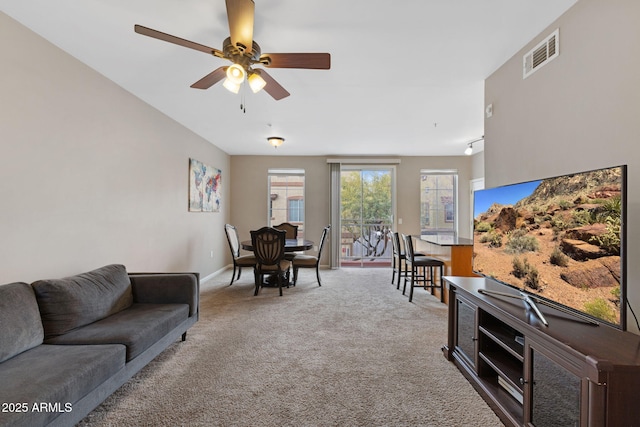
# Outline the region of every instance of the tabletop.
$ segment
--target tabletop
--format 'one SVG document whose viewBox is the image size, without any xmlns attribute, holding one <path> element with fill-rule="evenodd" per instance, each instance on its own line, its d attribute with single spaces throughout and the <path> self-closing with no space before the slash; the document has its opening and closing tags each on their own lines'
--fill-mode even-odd
<svg viewBox="0 0 640 427">
<path fill-rule="evenodd" d="M 314 242 L 310 240 L 302 239 L 285 239 L 285 252 L 293 252 L 309 250 L 313 248 Z M 241 242 L 242 250 L 253 251 L 252 240 L 246 240 Z"/>
<path fill-rule="evenodd" d="M 468 238 L 464 238 L 451 235 L 416 235 L 415 238 L 437 245 L 442 246 L 473 246 L 473 240 Z"/>
</svg>

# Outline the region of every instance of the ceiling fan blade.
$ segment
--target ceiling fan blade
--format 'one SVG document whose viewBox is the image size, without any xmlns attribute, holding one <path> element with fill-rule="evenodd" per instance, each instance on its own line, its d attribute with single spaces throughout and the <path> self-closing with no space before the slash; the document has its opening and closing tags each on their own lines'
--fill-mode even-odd
<svg viewBox="0 0 640 427">
<path fill-rule="evenodd" d="M 254 19 L 255 4 L 253 0 L 226 0 L 226 4 L 230 33 L 230 37 L 233 45 L 237 47 L 242 46 L 244 51 L 248 53 L 252 52 L 253 41 Z"/>
<path fill-rule="evenodd" d="M 285 89 L 276 81 L 264 70 L 256 70 L 266 82 L 264 90 L 276 100 L 279 100 L 286 97 L 291 94 Z"/>
<path fill-rule="evenodd" d="M 271 68 L 287 68 L 310 69 L 330 69 L 331 61 L 331 57 L 329 53 L 266 53 L 260 56 L 260 62 L 265 66 Z"/>
<path fill-rule="evenodd" d="M 137 33 L 168 42 L 181 46 L 211 54 L 217 57 L 224 58 L 224 54 L 220 51 L 214 48 L 197 43 L 171 35 L 136 24 L 133 29 Z"/>
<path fill-rule="evenodd" d="M 218 68 L 201 79 L 190 86 L 192 88 L 203 89 L 207 89 L 226 77 L 226 71 L 228 67 L 227 66 L 223 66 Z"/>
</svg>

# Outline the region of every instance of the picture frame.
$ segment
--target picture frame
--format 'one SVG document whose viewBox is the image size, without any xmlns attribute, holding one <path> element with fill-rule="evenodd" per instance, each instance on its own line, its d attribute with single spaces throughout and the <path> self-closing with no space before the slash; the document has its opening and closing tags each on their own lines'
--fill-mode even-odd
<svg viewBox="0 0 640 427">
<path fill-rule="evenodd" d="M 217 168 L 207 165 L 200 161 L 190 158 L 189 161 L 189 212 L 219 212 L 221 203 L 221 170 Z"/>
</svg>

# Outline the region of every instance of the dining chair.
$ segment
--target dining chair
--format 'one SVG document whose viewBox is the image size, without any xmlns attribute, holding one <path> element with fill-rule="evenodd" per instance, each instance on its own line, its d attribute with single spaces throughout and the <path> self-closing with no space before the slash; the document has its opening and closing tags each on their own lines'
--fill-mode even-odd
<svg viewBox="0 0 640 427">
<path fill-rule="evenodd" d="M 233 263 L 233 274 L 229 286 L 233 284 L 234 280 L 239 280 L 240 278 L 242 268 L 247 267 L 253 268 L 256 263 L 256 258 L 252 255 L 248 255 L 240 256 L 240 244 L 238 232 L 236 227 L 230 224 L 225 224 L 225 231 L 232 255 Z M 237 278 L 236 275 L 236 270 L 237 272 Z"/>
<path fill-rule="evenodd" d="M 295 225 L 288 222 L 285 222 L 278 225 L 273 226 L 273 228 L 280 230 L 284 230 L 286 233 L 286 239 L 297 239 L 298 227 L 298 225 Z"/>
<path fill-rule="evenodd" d="M 285 222 L 274 226 L 273 228 L 286 231 L 286 239 L 297 239 L 298 227 L 297 225 L 292 224 L 288 222 Z M 287 260 L 292 261 L 296 254 L 292 253 L 288 253 L 284 256 Z"/>
<path fill-rule="evenodd" d="M 303 268 L 316 268 L 316 275 L 319 286 L 321 286 L 321 281 L 319 271 L 319 265 L 321 257 L 322 251 L 326 237 L 332 225 L 327 225 L 323 230 L 321 236 L 318 248 L 318 252 L 317 256 L 308 255 L 302 254 L 296 254 L 292 261 L 293 271 L 293 285 L 295 285 L 297 281 L 298 273 L 298 269 Z"/>
<path fill-rule="evenodd" d="M 409 302 L 412 301 L 414 287 L 423 287 L 425 290 L 429 288 L 433 291 L 434 289 L 439 288 L 441 302 L 444 302 L 443 282 L 442 278 L 443 276 L 444 262 L 438 259 L 426 256 L 417 256 L 414 252 L 412 238 L 410 235 L 401 234 L 405 245 L 405 262 L 408 267 L 405 272 L 403 291 L 403 295 L 405 294 L 408 278 L 410 274 L 410 287 Z M 439 266 L 439 284 L 436 285 L 435 268 Z M 427 268 L 429 273 L 427 276 Z M 420 274 L 420 268 L 422 271 Z"/>
<path fill-rule="evenodd" d="M 268 275 L 277 281 L 280 296 L 282 296 L 282 290 L 283 284 L 289 287 L 289 275 L 291 266 L 291 262 L 285 259 L 285 242 L 286 231 L 269 227 L 263 227 L 258 230 L 252 230 L 251 233 L 252 244 L 257 262 L 254 268 L 255 288 L 254 296 L 258 295 L 260 287 L 264 285 L 264 276 Z"/>
</svg>

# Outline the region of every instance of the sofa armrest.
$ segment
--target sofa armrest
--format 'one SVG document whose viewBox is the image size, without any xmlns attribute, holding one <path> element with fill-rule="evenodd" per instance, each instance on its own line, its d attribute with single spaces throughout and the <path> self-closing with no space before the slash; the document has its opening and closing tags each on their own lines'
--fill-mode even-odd
<svg viewBox="0 0 640 427">
<path fill-rule="evenodd" d="M 163 304 L 178 303 L 189 304 L 189 317 L 199 314 L 199 273 L 128 273 L 131 281 L 134 302 L 141 303 L 150 303 Z"/>
</svg>

